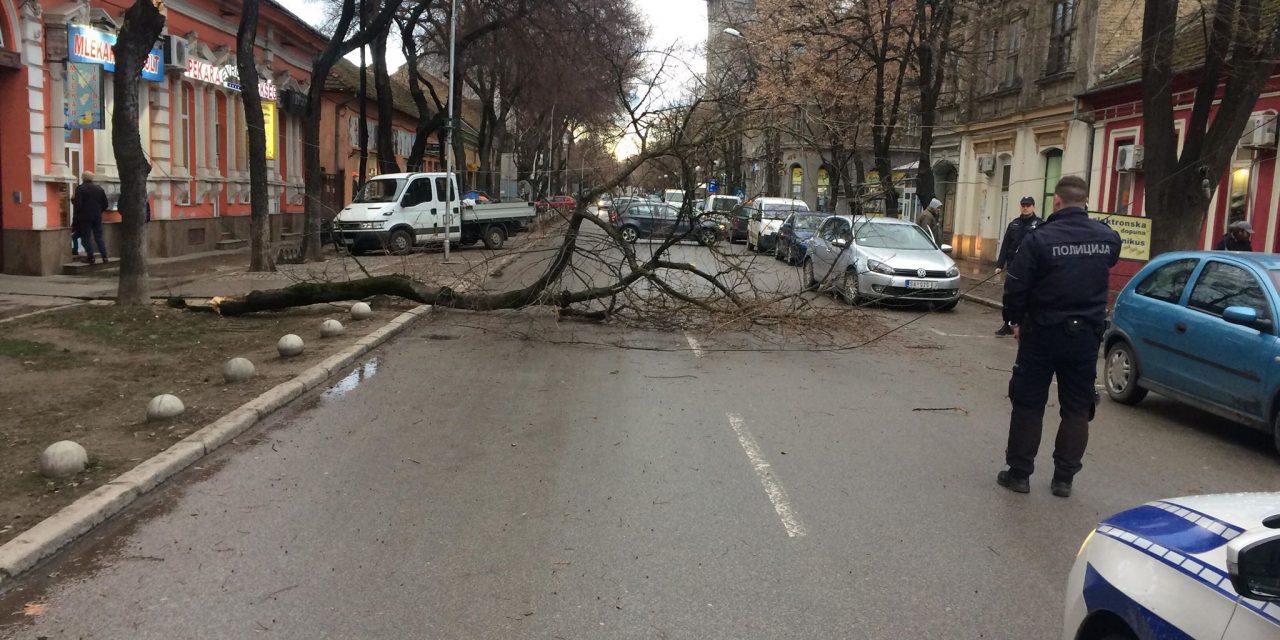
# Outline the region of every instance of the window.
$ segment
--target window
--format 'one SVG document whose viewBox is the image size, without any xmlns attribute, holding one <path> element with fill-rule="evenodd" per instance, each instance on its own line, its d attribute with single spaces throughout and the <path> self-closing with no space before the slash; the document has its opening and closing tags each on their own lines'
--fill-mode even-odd
<svg viewBox="0 0 1280 640">
<path fill-rule="evenodd" d="M 1229 227 L 1231 223 L 1248 219 L 1248 214 L 1251 190 L 1253 153 L 1250 148 L 1240 147 L 1237 151 L 1232 165 L 1233 169 L 1230 176 L 1228 207 L 1226 223 Z"/>
<path fill-rule="evenodd" d="M 1074 31 L 1074 16 L 1075 0 L 1059 0 L 1053 3 L 1051 11 L 1051 29 L 1049 53 L 1044 75 L 1052 75 L 1070 70 L 1071 65 L 1072 43 Z"/>
<path fill-rule="evenodd" d="M 995 89 L 997 82 L 997 64 L 999 44 L 999 31 L 997 27 L 992 26 L 988 34 L 985 50 L 984 60 L 986 68 L 983 85 L 983 92 L 990 92 Z"/>
<path fill-rule="evenodd" d="M 1008 88 L 1017 87 L 1020 83 L 1020 77 L 1018 67 L 1018 63 L 1022 39 L 1022 31 L 1021 18 L 1012 21 L 1009 26 L 1008 47 L 1005 57 L 1005 71 L 1002 86 Z"/>
<path fill-rule="evenodd" d="M 801 199 L 803 196 L 803 169 L 799 166 L 793 166 L 791 170 L 791 197 L 795 199 Z"/>
<path fill-rule="evenodd" d="M 1114 173 L 1116 187 L 1112 202 L 1112 212 L 1117 214 L 1132 215 L 1131 211 L 1135 186 L 1135 174 L 1131 171 L 1119 170 L 1119 160 L 1122 154 L 1132 155 L 1134 147 L 1134 141 L 1116 143 L 1113 158 L 1113 166 L 1118 167 Z"/>
<path fill-rule="evenodd" d="M 405 194 L 402 206 L 407 207 L 415 206 L 432 201 L 432 187 L 430 179 L 419 179 L 410 184 Z M 372 184 L 383 181 L 379 180 L 373 180 L 366 184 Z"/>
<path fill-rule="evenodd" d="M 818 169 L 817 200 L 817 204 L 818 210 L 825 211 L 829 210 L 830 188 L 830 175 L 829 170 L 825 167 Z"/>
<path fill-rule="evenodd" d="M 1049 149 L 1045 154 L 1044 192 L 1039 203 L 1043 212 L 1052 212 L 1053 195 L 1062 173 L 1063 150 L 1058 149 Z"/>
<path fill-rule="evenodd" d="M 439 199 L 443 200 L 448 182 L 447 178 L 443 177 L 439 177 L 435 179 L 436 181 L 436 192 Z M 458 197 L 452 185 L 448 185 L 449 193 L 448 198 L 450 202 L 456 202 Z"/>
<path fill-rule="evenodd" d="M 842 234 L 844 224 L 844 220 L 840 218 L 830 218 L 819 233 L 820 237 L 827 242 L 832 242 L 838 237 L 848 237 L 847 232 Z"/>
<path fill-rule="evenodd" d="M 1242 306 L 1256 310 L 1260 319 L 1267 319 L 1271 317 L 1269 304 L 1259 281 L 1244 268 L 1212 260 L 1205 267 L 1196 283 L 1189 300 L 1189 307 L 1220 316 L 1227 307 Z"/>
<path fill-rule="evenodd" d="M 173 155 L 173 162 L 176 167 L 190 167 L 189 157 L 191 152 L 190 142 L 192 137 L 190 130 L 191 123 L 192 93 L 189 85 L 180 82 L 180 96 L 178 108 L 178 116 L 176 142 Z"/>
<path fill-rule="evenodd" d="M 1192 273 L 1198 264 L 1199 260 L 1194 258 L 1173 261 L 1158 268 L 1144 279 L 1135 289 L 1136 294 L 1175 304 L 1179 302 Z"/>
</svg>

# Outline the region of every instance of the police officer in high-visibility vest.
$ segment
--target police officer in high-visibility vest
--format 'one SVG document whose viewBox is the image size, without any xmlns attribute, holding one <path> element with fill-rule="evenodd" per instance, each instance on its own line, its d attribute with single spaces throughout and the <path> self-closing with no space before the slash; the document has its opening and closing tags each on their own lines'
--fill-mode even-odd
<svg viewBox="0 0 1280 640">
<path fill-rule="evenodd" d="M 1054 213 L 1042 224 L 1027 234 L 1007 271 L 1003 300 L 1003 318 L 1014 327 L 1014 337 L 1020 342 L 1009 390 L 1012 408 L 1006 458 L 1008 468 L 997 475 L 998 484 L 1014 492 L 1027 493 L 1043 428 L 1043 418 L 1051 381 L 1057 375 L 1061 423 L 1055 440 L 1052 494 L 1061 497 L 1070 497 L 1073 478 L 1080 470 L 1095 406 L 1096 363 L 1106 315 L 1110 268 L 1118 262 L 1121 244 L 1119 235 L 1104 223 L 1087 216 L 1088 185 L 1080 177 L 1066 176 L 1058 182 L 1054 195 Z"/>
</svg>

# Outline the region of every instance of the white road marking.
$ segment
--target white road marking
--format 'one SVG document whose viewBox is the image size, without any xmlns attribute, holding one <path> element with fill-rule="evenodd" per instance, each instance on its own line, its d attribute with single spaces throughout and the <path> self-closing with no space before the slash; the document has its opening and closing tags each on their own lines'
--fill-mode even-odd
<svg viewBox="0 0 1280 640">
<path fill-rule="evenodd" d="M 742 418 L 734 414 L 727 414 L 730 424 L 738 438 L 743 449 L 757 474 L 789 537 L 795 538 L 806 535 L 806 530 L 802 522 L 793 510 L 785 490 L 772 473 L 771 466 L 764 457 L 757 442 L 746 426 Z"/>
<path fill-rule="evenodd" d="M 949 334 L 932 327 L 928 328 L 938 336 L 949 337 L 972 338 L 998 338 L 998 336 L 990 335 L 991 336 L 979 335 L 957 334 Z"/>
<path fill-rule="evenodd" d="M 701 358 L 705 356 L 705 353 L 696 339 L 689 334 L 687 332 L 685 335 L 688 342 L 696 357 Z"/>
</svg>

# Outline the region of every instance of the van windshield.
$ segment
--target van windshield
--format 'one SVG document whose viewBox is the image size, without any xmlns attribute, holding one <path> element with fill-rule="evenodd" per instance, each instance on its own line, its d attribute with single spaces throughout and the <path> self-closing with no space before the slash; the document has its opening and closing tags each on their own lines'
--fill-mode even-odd
<svg viewBox="0 0 1280 640">
<path fill-rule="evenodd" d="M 761 208 L 762 214 L 762 218 L 766 219 L 777 220 L 785 219 L 788 215 L 794 212 L 805 211 L 809 210 L 806 203 L 762 203 Z"/>
<path fill-rule="evenodd" d="M 368 181 L 352 203 L 385 203 L 394 202 L 399 195 L 405 183 L 405 179 L 395 178 L 381 178 Z"/>
<path fill-rule="evenodd" d="M 716 197 L 711 200 L 711 210 L 719 212 L 728 212 L 733 210 L 733 209 L 738 203 L 737 198 Z"/>
</svg>

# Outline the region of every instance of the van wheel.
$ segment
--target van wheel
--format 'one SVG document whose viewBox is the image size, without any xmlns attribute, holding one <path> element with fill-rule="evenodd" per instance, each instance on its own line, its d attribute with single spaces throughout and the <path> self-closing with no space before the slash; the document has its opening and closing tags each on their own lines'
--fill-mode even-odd
<svg viewBox="0 0 1280 640">
<path fill-rule="evenodd" d="M 388 250 L 395 255 L 407 255 L 412 251 L 414 244 L 414 239 L 411 233 L 404 229 L 397 229 L 391 233 L 388 242 Z"/>
<path fill-rule="evenodd" d="M 1106 389 L 1110 398 L 1115 401 L 1123 404 L 1132 405 L 1139 403 L 1147 394 L 1147 390 L 1138 385 L 1139 375 L 1136 359 L 1131 346 L 1127 342 L 1118 341 L 1107 351 L 1104 368 L 1104 376 Z"/>
<path fill-rule="evenodd" d="M 483 241 L 486 248 L 490 250 L 497 250 L 503 247 L 506 238 L 506 234 L 502 227 L 497 225 L 490 225 L 485 230 L 483 237 Z"/>
</svg>

